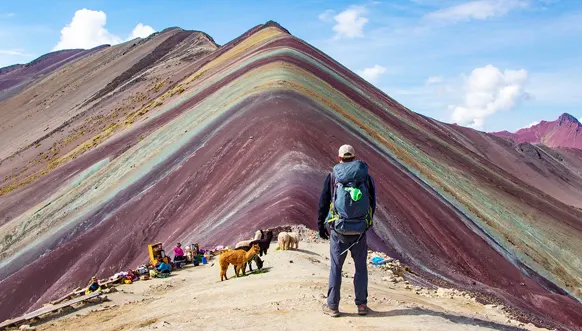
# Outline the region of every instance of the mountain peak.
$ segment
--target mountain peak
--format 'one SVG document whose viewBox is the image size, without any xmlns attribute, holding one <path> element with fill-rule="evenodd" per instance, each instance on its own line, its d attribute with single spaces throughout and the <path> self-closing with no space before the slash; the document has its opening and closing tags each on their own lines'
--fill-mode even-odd
<svg viewBox="0 0 582 331">
<path fill-rule="evenodd" d="M 284 32 L 288 34 L 291 34 L 288 30 L 277 22 L 272 20 L 270 20 L 263 24 L 263 27 L 275 27 Z"/>
<path fill-rule="evenodd" d="M 580 125 L 580 123 L 577 118 L 572 115 L 567 113 L 563 113 L 558 119 L 558 124 L 561 125 L 565 123 L 576 123 L 576 124 Z"/>
<path fill-rule="evenodd" d="M 508 138 L 518 143 L 522 143 L 543 144 L 549 147 L 566 147 L 582 149 L 582 125 L 577 118 L 572 115 L 567 113 L 563 113 L 554 121 L 543 121 L 530 127 L 520 129 L 514 133 L 504 131 L 490 133 L 500 137 Z"/>
</svg>

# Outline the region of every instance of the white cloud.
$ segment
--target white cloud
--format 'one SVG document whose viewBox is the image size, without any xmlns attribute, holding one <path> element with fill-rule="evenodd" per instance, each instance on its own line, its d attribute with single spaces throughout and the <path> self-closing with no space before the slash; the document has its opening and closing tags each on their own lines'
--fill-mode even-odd
<svg viewBox="0 0 582 331">
<path fill-rule="evenodd" d="M 140 22 L 134 29 L 131 34 L 128 38 L 128 40 L 131 40 L 137 38 L 145 38 L 156 32 L 156 30 L 152 28 L 152 27 L 148 25 L 144 25 Z"/>
<path fill-rule="evenodd" d="M 453 23 L 461 21 L 468 21 L 473 19 L 478 20 L 484 20 L 496 16 L 502 16 L 515 9 L 524 8 L 528 6 L 528 2 L 521 0 L 479 0 L 464 3 L 458 5 L 437 10 L 426 15 L 425 18 L 432 20 Z"/>
<path fill-rule="evenodd" d="M 497 67 L 490 65 L 483 67 L 474 69 L 469 77 L 465 78 L 465 100 L 463 105 L 449 107 L 452 111 L 452 120 L 461 125 L 467 125 L 474 128 L 481 129 L 483 126 L 485 118 L 501 110 L 510 110 L 516 107 L 521 101 L 526 100 L 531 96 L 523 89 L 528 79 L 528 73 L 525 69 L 515 70 L 506 70 L 502 73 Z"/>
<path fill-rule="evenodd" d="M 326 10 L 318 16 L 318 19 L 324 22 L 326 22 L 328 23 L 333 21 L 333 17 L 335 13 L 335 11 L 333 10 L 328 10 L 330 9 Z"/>
<path fill-rule="evenodd" d="M 522 128 L 529 128 L 536 125 L 540 123 L 540 121 L 535 121 L 530 123 L 526 126 Z"/>
<path fill-rule="evenodd" d="M 366 80 L 371 83 L 375 83 L 377 82 L 379 77 L 385 73 L 386 73 L 386 68 L 377 64 L 372 67 L 363 69 L 364 70 L 358 71 L 358 75 L 359 75 Z"/>
<path fill-rule="evenodd" d="M 23 49 L 0 49 L 0 54 L 5 55 L 20 56 L 25 57 L 29 57 L 33 55 L 26 53 L 25 53 Z"/>
<path fill-rule="evenodd" d="M 53 49 L 54 50 L 82 48 L 87 49 L 105 44 L 117 44 L 124 41 L 122 38 L 109 32 L 105 27 L 107 19 L 105 12 L 86 9 L 85 8 L 75 12 L 74 16 L 71 22 L 61 30 L 61 39 Z M 149 26 L 139 23 L 135 28 L 128 39 L 132 39 L 136 37 L 141 37 L 148 33 L 148 35 L 156 31 Z"/>
<path fill-rule="evenodd" d="M 441 83 L 443 81 L 443 77 L 441 76 L 429 76 L 425 82 L 426 85 L 429 85 Z"/>
<path fill-rule="evenodd" d="M 34 55 L 26 52 L 24 49 L 0 49 L 0 68 L 18 63 L 22 63 L 29 60 L 34 57 Z"/>
<path fill-rule="evenodd" d="M 333 27 L 333 29 L 336 33 L 335 39 L 347 38 L 350 39 L 364 36 L 363 31 L 363 27 L 369 20 L 364 16 L 367 12 L 366 8 L 362 6 L 352 6 L 333 17 L 336 23 Z"/>
<path fill-rule="evenodd" d="M 80 48 L 90 48 L 105 44 L 116 44 L 122 42 L 121 38 L 112 34 L 104 27 L 106 23 L 106 14 L 102 11 L 97 11 L 89 10 L 84 8 L 75 12 L 73 19 L 68 25 L 61 30 L 61 36 L 60 40 L 53 50 Z"/>
</svg>

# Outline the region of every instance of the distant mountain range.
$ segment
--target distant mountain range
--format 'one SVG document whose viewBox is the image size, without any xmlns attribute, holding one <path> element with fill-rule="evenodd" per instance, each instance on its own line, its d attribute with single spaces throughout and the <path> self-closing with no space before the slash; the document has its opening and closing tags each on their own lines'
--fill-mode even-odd
<svg viewBox="0 0 582 331">
<path fill-rule="evenodd" d="M 534 125 L 530 127 L 521 129 L 513 133 L 507 131 L 493 132 L 491 134 L 501 137 L 508 138 L 518 143 L 523 143 L 542 144 L 551 147 L 566 147 L 582 149 L 582 125 L 577 118 L 564 112 L 556 121 L 542 121 L 538 124 Z"/>
</svg>

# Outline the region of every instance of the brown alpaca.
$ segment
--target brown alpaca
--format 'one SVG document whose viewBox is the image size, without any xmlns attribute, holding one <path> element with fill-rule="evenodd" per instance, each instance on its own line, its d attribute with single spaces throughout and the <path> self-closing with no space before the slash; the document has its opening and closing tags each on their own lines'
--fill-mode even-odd
<svg viewBox="0 0 582 331">
<path fill-rule="evenodd" d="M 243 250 L 234 250 L 225 252 L 220 255 L 218 260 L 220 267 L 220 275 L 221 281 L 228 280 L 226 273 L 229 265 L 232 264 L 235 266 L 235 273 L 237 278 L 239 276 L 239 272 L 243 270 L 245 264 L 257 254 L 259 253 L 260 249 L 259 244 L 254 244 L 248 252 L 246 252 Z"/>
</svg>

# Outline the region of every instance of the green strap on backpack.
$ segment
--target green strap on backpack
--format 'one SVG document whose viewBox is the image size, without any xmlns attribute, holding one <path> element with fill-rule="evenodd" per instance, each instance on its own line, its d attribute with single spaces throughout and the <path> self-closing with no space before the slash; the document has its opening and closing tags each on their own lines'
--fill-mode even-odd
<svg viewBox="0 0 582 331">
<path fill-rule="evenodd" d="M 361 192 L 358 188 L 346 187 L 345 186 L 344 190 L 350 193 L 350 196 L 352 200 L 357 201 L 361 199 L 362 198 L 362 194 Z"/>
</svg>

